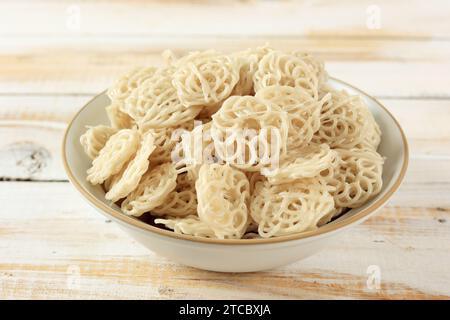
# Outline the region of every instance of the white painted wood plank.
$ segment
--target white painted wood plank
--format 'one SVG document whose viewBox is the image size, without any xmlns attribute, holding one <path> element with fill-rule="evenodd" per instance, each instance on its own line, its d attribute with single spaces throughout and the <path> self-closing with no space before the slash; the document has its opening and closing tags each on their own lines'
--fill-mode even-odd
<svg viewBox="0 0 450 320">
<path fill-rule="evenodd" d="M 44 1 L 26 2 L 18 1 L 2 2 L 1 9 L 0 29 L 3 35 L 39 35 L 90 36 L 94 34 L 116 35 L 142 34 L 161 35 L 207 35 L 222 36 L 250 34 L 255 36 L 268 35 L 274 36 L 299 35 L 311 37 L 329 36 L 410 37 L 415 38 L 420 37 L 449 38 L 450 28 L 446 22 L 449 6 L 447 1 L 434 1 L 430 4 L 419 1 L 376 1 L 364 0 L 360 1 L 331 2 L 315 1 L 210 1 L 175 2 L 155 1 L 149 2 L 137 1 L 115 1 L 103 2 L 85 1 L 81 2 L 63 1 Z"/>
<path fill-rule="evenodd" d="M 357 41 L 338 43 L 325 40 L 309 42 L 303 48 L 300 43 L 298 47 L 315 53 L 325 61 L 328 70 L 331 75 L 342 79 L 374 95 L 386 97 L 450 97 L 450 90 L 447 84 L 450 79 L 450 42 L 434 42 L 430 45 L 425 42 L 365 42 L 366 47 Z M 148 42 L 144 48 L 131 46 L 125 43 L 111 48 L 100 43 L 94 48 L 76 51 L 60 46 L 52 48 L 44 42 L 38 49 L 25 48 L 11 53 L 6 48 L 0 56 L 0 94 L 17 93 L 52 94 L 95 94 L 110 86 L 114 79 L 137 65 L 161 65 L 160 49 L 169 48 L 179 48 L 179 52 L 185 53 L 187 48 L 174 47 L 170 44 L 159 47 Z M 242 49 L 250 46 L 246 40 L 238 40 L 233 48 L 219 47 L 212 42 L 207 48 L 223 49 L 229 51 L 238 47 Z M 282 44 L 277 48 L 294 48 L 292 43 L 287 46 Z"/>
<path fill-rule="evenodd" d="M 90 95 L 78 95 L 80 96 L 60 95 L 0 95 L 0 121 L 35 121 L 63 123 L 67 123 L 78 110 L 89 101 L 93 97 Z"/>
<path fill-rule="evenodd" d="M 349 230 L 338 241 L 322 252 L 306 260 L 281 268 L 261 273 L 239 274 L 224 274 L 202 271 L 176 264 L 145 249 L 130 238 L 113 223 L 109 223 L 85 204 L 68 183 L 0 183 L 0 201 L 4 203 L 0 220 L 0 297 L 7 298 L 235 298 L 449 298 L 450 277 L 444 266 L 450 262 L 450 215 L 448 210 L 395 208 L 386 209 L 365 223 Z M 381 272 L 381 290 L 370 290 L 366 287 L 367 269 L 371 265 L 377 265 Z M 22 201 L 25 194 L 28 201 Z"/>
<path fill-rule="evenodd" d="M 127 54 L 144 55 L 157 55 L 165 49 L 170 49 L 179 55 L 189 51 L 213 49 L 220 51 L 228 52 L 244 50 L 250 47 L 258 47 L 268 44 L 275 48 L 286 51 L 299 50 L 309 51 L 327 60 L 343 61 L 347 60 L 365 61 L 369 60 L 406 61 L 447 61 L 450 45 L 449 41 L 444 41 L 429 39 L 405 39 L 397 41 L 391 39 L 363 38 L 344 38 L 328 37 L 313 38 L 297 36 L 277 37 L 255 37 L 250 35 L 225 37 L 209 36 L 180 36 L 174 35 L 164 36 L 138 35 L 116 36 L 93 35 L 88 37 L 37 36 L 3 37 L 0 46 L 2 54 L 28 55 L 29 60 L 32 54 L 42 54 L 57 51 L 61 54 L 68 54 L 79 55 L 87 53 L 96 54 L 107 54 L 113 52 L 118 56 L 117 61 L 121 62 L 120 56 Z M 76 48 L 76 53 L 72 50 Z"/>
<path fill-rule="evenodd" d="M 66 180 L 61 159 L 61 151 L 62 135 L 66 124 L 53 122 L 48 123 L 35 121 L 36 122 L 16 121 L 5 121 L 0 123 L 0 135 L 2 138 L 0 141 L 0 180 Z"/>
<path fill-rule="evenodd" d="M 37 180 L 41 182 L 0 182 L 0 298 L 309 298 L 345 298 L 450 299 L 450 275 L 447 269 L 450 262 L 450 106 L 449 76 L 450 72 L 450 25 L 447 21 L 448 2 L 441 0 L 428 4 L 417 1 L 377 1 L 381 14 L 381 29 L 372 31 L 366 27 L 367 7 L 372 1 L 347 1 L 343 3 L 305 2 L 241 1 L 163 2 L 123 1 L 104 2 L 84 1 L 79 3 L 81 22 L 79 31 L 67 25 L 73 1 L 44 1 L 31 2 L 12 1 L 0 3 L 0 141 L 0 180 L 14 179 Z M 357 86 L 373 95 L 400 98 L 382 100 L 400 121 L 410 141 L 412 158 L 404 184 L 379 214 L 342 235 L 341 239 L 316 256 L 289 266 L 261 273 L 241 274 L 222 274 L 197 270 L 179 265 L 148 251 L 127 236 L 115 225 L 89 208 L 67 182 L 42 182 L 66 179 L 60 162 L 60 142 L 65 123 L 90 96 L 104 90 L 116 76 L 137 64 L 160 64 L 159 51 L 168 47 L 182 53 L 188 50 L 214 48 L 229 51 L 262 44 L 268 40 L 281 49 L 307 49 L 325 60 L 330 73 Z M 381 272 L 381 290 L 371 290 L 366 286 L 368 266 L 377 266 Z M 170 10 L 170 20 L 165 14 Z"/>
</svg>

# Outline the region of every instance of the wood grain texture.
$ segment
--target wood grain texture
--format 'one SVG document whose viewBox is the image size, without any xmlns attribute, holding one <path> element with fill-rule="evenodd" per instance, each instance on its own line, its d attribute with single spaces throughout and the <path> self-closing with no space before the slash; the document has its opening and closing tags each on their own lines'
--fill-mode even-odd
<svg viewBox="0 0 450 320">
<path fill-rule="evenodd" d="M 71 49 L 72 45 L 56 42 L 54 48 L 47 42 L 48 38 L 44 38 L 36 48 L 25 47 L 9 53 L 7 49 L 0 51 L 0 63 L 3 67 L 0 77 L 0 94 L 19 94 L 32 93 L 37 95 L 48 94 L 94 95 L 111 85 L 113 80 L 133 67 L 140 65 L 162 65 L 160 54 L 164 48 L 173 48 L 180 54 L 196 48 L 187 38 L 185 42 L 171 41 L 158 46 L 150 39 L 143 39 L 130 43 L 115 44 L 111 47 L 100 39 L 76 50 Z M 448 88 L 447 84 L 450 79 L 450 42 L 440 41 L 424 42 L 408 41 L 394 42 L 390 40 L 378 41 L 358 41 L 310 40 L 299 42 L 285 42 L 271 43 L 278 48 L 290 50 L 301 49 L 315 53 L 325 61 L 329 74 L 355 84 L 375 96 L 407 98 L 411 97 L 430 98 L 448 98 Z M 245 40 L 237 38 L 220 46 L 214 41 L 207 42 L 200 47 L 221 49 L 225 51 L 244 49 L 251 45 Z M 254 45 L 263 45 L 265 41 L 259 41 Z M 390 77 L 390 81 L 385 81 L 386 77 Z"/>
<path fill-rule="evenodd" d="M 334 37 L 338 36 L 355 37 L 431 38 L 446 39 L 450 38 L 450 28 L 446 21 L 447 13 L 444 9 L 448 4 L 445 0 L 435 1 L 431 4 L 418 0 L 410 1 L 394 1 L 382 0 L 375 3 L 379 9 L 381 20 L 379 29 L 371 29 L 367 27 L 367 19 L 371 12 L 369 7 L 375 5 L 372 0 L 335 2 L 313 1 L 172 1 L 168 3 L 164 1 L 85 1 L 78 3 L 71 1 L 47 1 L 26 2 L 14 1 L 2 4 L 0 27 L 4 36 L 16 35 L 87 36 L 98 34 L 114 36 L 140 35 L 145 34 L 183 37 L 187 35 L 223 37 L 233 35 L 241 35 L 282 37 L 294 35 L 321 37 Z M 73 11 L 74 4 L 79 9 L 81 22 L 78 28 L 74 27 L 69 18 Z M 17 23 L 17 16 L 21 21 L 34 22 L 33 29 L 26 23 Z M 133 17 L 125 23 L 120 23 L 124 17 Z"/>
<path fill-rule="evenodd" d="M 5 211 L 0 217 L 0 249 L 2 253 L 0 264 L 0 294 L 5 297 L 42 298 L 48 297 L 75 298 L 261 298 L 450 298 L 450 276 L 446 271 L 445 261 L 450 260 L 450 212 L 446 209 L 405 208 L 389 207 L 365 223 L 352 229 L 324 251 L 306 260 L 281 268 L 266 272 L 245 274 L 223 274 L 198 270 L 176 264 L 150 252 L 123 233 L 118 227 L 96 213 L 76 195 L 75 191 L 68 183 L 15 183 L 0 184 L 0 200 L 6 204 Z M 371 265 L 379 266 L 382 278 L 380 290 L 367 290 L 367 268 Z M 27 202 L 20 201 L 20 194 L 28 194 Z M 441 241 L 430 242 L 429 237 L 438 238 Z M 18 201 L 12 205 L 12 198 Z"/>
<path fill-rule="evenodd" d="M 311 299 L 450 299 L 450 125 L 450 23 L 447 18 L 450 7 L 448 1 L 342 1 L 144 1 L 138 0 L 88 1 L 83 2 L 41 0 L 37 1 L 0 1 L 0 165 L 0 298 L 149 299 L 183 298 L 200 299 L 230 298 Z M 67 181 L 60 159 L 60 145 L 64 128 L 74 113 L 94 95 L 108 87 L 116 77 L 136 65 L 161 64 L 160 52 L 169 47 L 179 54 L 194 50 L 213 48 L 227 52 L 267 43 L 279 49 L 310 51 L 325 60 L 330 74 L 349 82 L 378 97 L 400 122 L 408 138 L 411 149 L 410 167 L 403 185 L 380 213 L 343 234 L 339 241 L 311 258 L 275 270 L 245 274 L 223 274 L 198 270 L 180 265 L 150 252 L 125 234 L 115 224 L 96 213 L 81 199 Z M 377 266 L 381 273 L 381 289 L 369 289 L 367 283 L 369 266 Z M 381 20 L 379 29 L 368 28 L 367 22 L 374 4 L 378 6 Z M 71 20 L 78 9 L 80 13 L 79 29 Z"/>
</svg>

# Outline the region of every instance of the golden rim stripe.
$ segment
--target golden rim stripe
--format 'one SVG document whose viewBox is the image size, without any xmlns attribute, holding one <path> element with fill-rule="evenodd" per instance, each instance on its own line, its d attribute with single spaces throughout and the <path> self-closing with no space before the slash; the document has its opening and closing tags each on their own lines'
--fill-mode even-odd
<svg viewBox="0 0 450 320">
<path fill-rule="evenodd" d="M 114 219 L 142 230 L 152 232 L 162 236 L 177 239 L 210 244 L 231 245 L 252 245 L 276 243 L 304 239 L 327 234 L 357 222 L 383 206 L 399 187 L 405 175 L 408 166 L 409 156 L 409 150 L 406 137 L 400 125 L 393 115 L 389 112 L 387 108 L 376 99 L 365 92 L 341 80 L 331 77 L 329 78 L 335 81 L 339 82 L 370 98 L 380 106 L 393 120 L 401 134 L 403 142 L 403 151 L 404 157 L 400 172 L 396 180 L 384 196 L 378 199 L 368 207 L 354 215 L 331 224 L 327 224 L 315 230 L 295 234 L 264 239 L 216 239 L 204 238 L 180 234 L 153 226 L 125 214 L 117 211 L 99 200 L 79 183 L 73 174 L 67 162 L 66 148 L 67 136 L 75 120 L 82 111 L 94 100 L 106 92 L 105 91 L 95 96 L 84 105 L 72 118 L 65 131 L 62 143 L 62 159 L 65 170 L 70 181 L 75 187 L 93 206 L 109 215 Z"/>
</svg>

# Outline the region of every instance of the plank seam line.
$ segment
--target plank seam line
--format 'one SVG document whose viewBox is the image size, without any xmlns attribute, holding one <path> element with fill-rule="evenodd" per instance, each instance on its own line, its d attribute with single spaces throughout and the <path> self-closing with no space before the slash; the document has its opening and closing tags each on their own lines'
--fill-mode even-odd
<svg viewBox="0 0 450 320">
<path fill-rule="evenodd" d="M 0 92 L 0 97 L 9 97 L 7 96 L 15 97 L 26 96 L 39 97 L 43 97 L 64 96 L 85 97 L 91 97 L 99 93 L 88 93 L 82 92 L 78 93 L 68 92 Z"/>
<path fill-rule="evenodd" d="M 434 154 L 414 154 L 410 155 L 410 160 L 450 160 L 450 155 L 440 154 L 432 155 Z"/>
<path fill-rule="evenodd" d="M 263 40 L 268 39 L 297 40 L 301 39 L 310 40 L 325 40 L 329 39 L 335 41 L 344 40 L 350 40 L 365 41 L 369 40 L 398 41 L 408 42 L 409 41 L 427 41 L 450 42 L 450 36 L 433 36 L 393 35 L 377 35 L 363 34 L 359 35 L 337 34 L 332 33 L 320 35 L 290 34 L 241 34 L 237 33 L 223 34 L 186 34 L 164 33 L 159 34 L 145 33 L 99 33 L 93 34 L 83 33 L 79 33 L 72 35 L 67 35 L 55 33 L 1 33 L 0 37 L 5 38 L 51 38 L 52 40 L 59 39 L 76 40 L 105 38 L 114 39 L 118 39 L 143 38 L 167 40 L 176 40 L 189 38 L 198 40 L 215 39 L 226 40 L 247 39 Z"/>
<path fill-rule="evenodd" d="M 77 92 L 79 93 L 71 92 L 0 92 L 0 97 L 62 97 L 92 97 L 98 94 L 100 92 Z M 427 96 L 406 96 L 384 95 L 374 95 L 374 97 L 378 99 L 391 100 L 434 100 L 443 101 L 450 100 L 450 95 L 439 95 L 435 96 L 431 95 Z"/>
<path fill-rule="evenodd" d="M 70 181 L 66 179 L 43 179 L 23 178 L 16 178 L 4 177 L 0 177 L 0 183 L 14 182 L 23 182 L 42 183 L 59 183 L 64 182 L 62 183 L 67 183 Z"/>
</svg>

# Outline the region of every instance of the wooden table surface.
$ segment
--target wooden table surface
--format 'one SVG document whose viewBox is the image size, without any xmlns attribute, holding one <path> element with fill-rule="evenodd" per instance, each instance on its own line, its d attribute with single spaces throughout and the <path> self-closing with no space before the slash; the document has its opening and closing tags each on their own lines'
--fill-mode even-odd
<svg viewBox="0 0 450 320">
<path fill-rule="evenodd" d="M 96 298 L 144 299 L 179 298 L 273 298 L 277 299 L 338 298 L 450 299 L 450 6 L 448 1 L 228 1 L 48 1 L 1 1 L 0 9 L 0 298 Z M 167 47 L 181 53 L 189 50 L 211 48 L 228 51 L 266 43 L 281 49 L 303 49 L 318 55 L 326 61 L 330 74 L 355 85 L 379 98 L 399 120 L 407 135 L 411 149 L 410 167 L 403 185 L 383 210 L 366 222 L 349 230 L 335 243 L 315 256 L 282 268 L 264 272 L 244 274 L 225 274 L 202 271 L 180 265 L 150 252 L 130 238 L 113 223 L 93 211 L 80 197 L 68 182 L 61 163 L 60 147 L 63 130 L 73 114 L 94 95 L 108 87 L 116 76 L 136 65 L 161 63 L 159 52 Z"/>
</svg>

